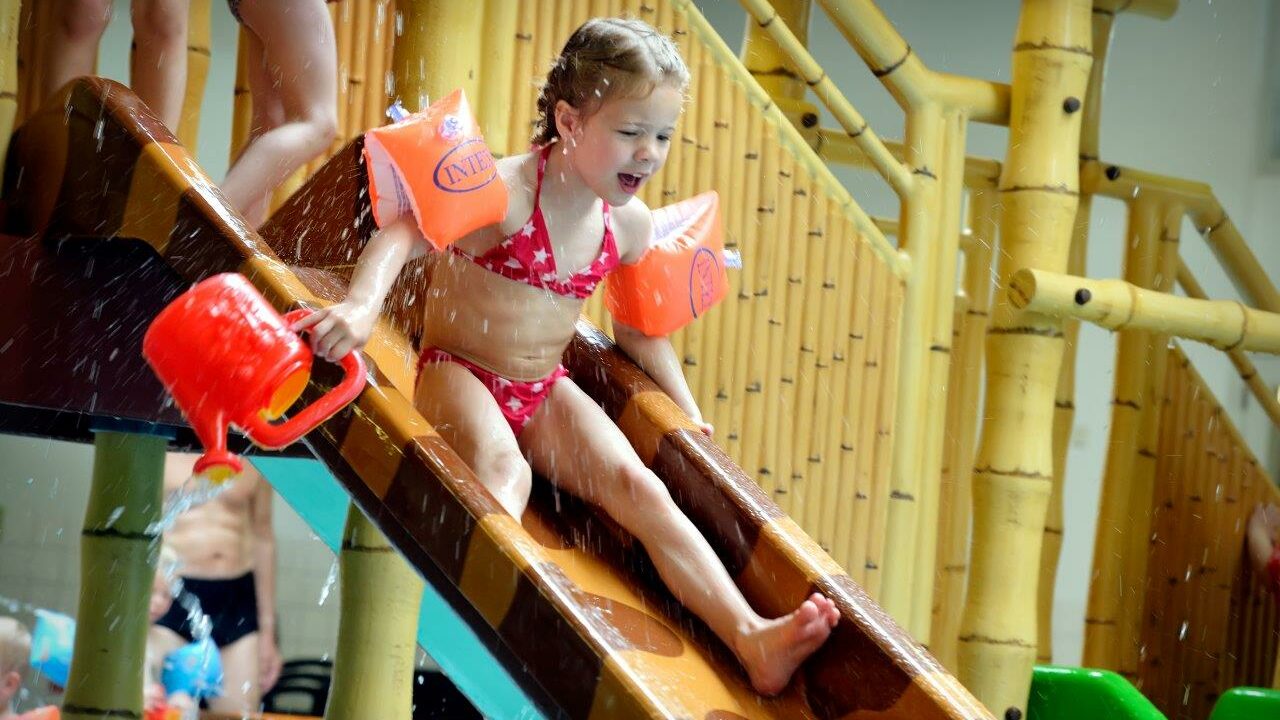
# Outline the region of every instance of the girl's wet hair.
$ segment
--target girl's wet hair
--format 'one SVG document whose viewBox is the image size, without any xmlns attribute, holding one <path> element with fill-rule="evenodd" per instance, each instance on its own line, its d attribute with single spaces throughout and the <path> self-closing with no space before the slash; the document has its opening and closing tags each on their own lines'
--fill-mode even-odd
<svg viewBox="0 0 1280 720">
<path fill-rule="evenodd" d="M 594 112 L 605 100 L 615 97 L 644 97 L 661 84 L 668 83 L 683 90 L 689 82 L 688 69 L 676 46 L 669 38 L 641 20 L 617 18 L 594 18 L 586 22 L 573 32 L 548 74 L 537 101 L 538 120 L 533 140 L 533 145 L 540 146 L 556 141 L 560 136 L 555 122 L 555 106 L 561 100 L 587 114 Z"/>
</svg>

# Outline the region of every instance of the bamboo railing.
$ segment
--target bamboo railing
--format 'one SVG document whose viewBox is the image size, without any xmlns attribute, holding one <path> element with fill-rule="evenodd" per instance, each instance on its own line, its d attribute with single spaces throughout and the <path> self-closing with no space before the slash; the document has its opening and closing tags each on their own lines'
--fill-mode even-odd
<svg viewBox="0 0 1280 720">
<path fill-rule="evenodd" d="M 1216 399 L 1180 349 L 1171 349 L 1162 397 L 1164 411 L 1155 458 L 1157 484 L 1150 508 L 1152 531 L 1146 551 L 1149 573 L 1135 604 L 1141 611 L 1136 644 L 1143 649 L 1136 680 L 1144 693 L 1169 717 L 1206 717 L 1218 695 L 1226 689 L 1244 685 L 1266 687 L 1272 685 L 1280 642 L 1280 613 L 1262 578 L 1255 577 L 1243 549 L 1244 528 L 1254 507 L 1259 502 L 1280 502 L 1280 491 L 1267 476 Z"/>
</svg>

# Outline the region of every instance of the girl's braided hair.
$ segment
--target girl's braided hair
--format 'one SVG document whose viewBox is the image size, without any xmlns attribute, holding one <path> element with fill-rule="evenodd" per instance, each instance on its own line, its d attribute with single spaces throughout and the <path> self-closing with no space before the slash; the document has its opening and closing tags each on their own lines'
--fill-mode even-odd
<svg viewBox="0 0 1280 720">
<path fill-rule="evenodd" d="M 637 19 L 595 18 L 586 22 L 573 32 L 549 72 L 537 100 L 538 119 L 533 140 L 534 146 L 544 146 L 557 140 L 560 136 L 555 121 L 555 106 L 561 100 L 587 114 L 594 112 L 604 100 L 614 97 L 644 97 L 661 83 L 671 83 L 683 90 L 689 82 L 689 71 L 675 44 L 647 23 Z"/>
</svg>

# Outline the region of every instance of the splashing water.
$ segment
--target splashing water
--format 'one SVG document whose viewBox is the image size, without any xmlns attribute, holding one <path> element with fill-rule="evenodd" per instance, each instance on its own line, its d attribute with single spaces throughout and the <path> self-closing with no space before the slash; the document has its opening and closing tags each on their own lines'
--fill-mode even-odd
<svg viewBox="0 0 1280 720">
<path fill-rule="evenodd" d="M 169 530 L 176 521 L 177 517 L 191 508 L 213 499 L 229 489 L 234 480 L 216 484 L 201 476 L 193 476 L 184 485 L 170 494 L 166 499 L 160 520 L 147 526 L 147 533 L 158 536 Z"/>
<path fill-rule="evenodd" d="M 337 559 L 331 565 L 325 581 L 321 589 L 318 605 L 323 606 L 336 582 L 338 577 L 338 571 L 339 567 Z"/>
</svg>

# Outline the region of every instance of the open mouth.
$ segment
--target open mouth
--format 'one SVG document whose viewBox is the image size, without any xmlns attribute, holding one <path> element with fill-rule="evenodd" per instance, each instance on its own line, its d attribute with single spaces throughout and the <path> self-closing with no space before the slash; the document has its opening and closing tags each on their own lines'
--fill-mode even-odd
<svg viewBox="0 0 1280 720">
<path fill-rule="evenodd" d="M 620 187 L 629 194 L 633 194 L 638 191 L 646 176 L 642 175 L 629 174 L 625 173 L 618 173 Z"/>
</svg>

